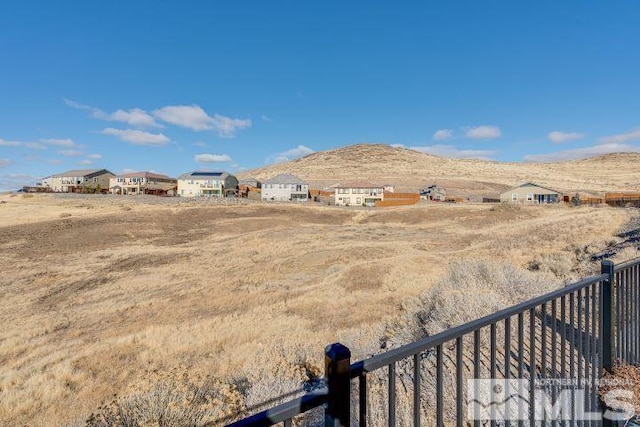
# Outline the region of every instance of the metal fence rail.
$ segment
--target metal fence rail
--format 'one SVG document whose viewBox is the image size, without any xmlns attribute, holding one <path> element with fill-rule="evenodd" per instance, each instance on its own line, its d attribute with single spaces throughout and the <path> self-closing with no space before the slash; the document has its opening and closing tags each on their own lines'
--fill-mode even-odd
<svg viewBox="0 0 640 427">
<path fill-rule="evenodd" d="M 350 364 L 350 351 L 341 344 L 330 345 L 325 350 L 326 388 L 231 424 L 235 426 L 267 426 L 281 423 L 291 426 L 297 416 L 325 404 L 324 425 L 329 426 L 366 425 L 452 425 L 461 426 L 469 423 L 466 393 L 468 380 L 490 378 L 500 380 L 523 379 L 549 385 L 548 392 L 554 397 L 566 391 L 566 379 L 574 380 L 571 386 L 582 386 L 586 391 L 583 404 L 586 411 L 597 412 L 601 410 L 597 392 L 598 382 L 605 370 L 610 371 L 615 359 L 632 363 L 639 362 L 640 310 L 640 259 L 616 266 L 610 261 L 602 261 L 600 274 L 479 319 L 361 361 Z M 520 424 L 536 425 L 534 389 L 529 387 L 529 413 L 520 413 Z M 583 425 L 572 409 L 568 425 Z"/>
</svg>

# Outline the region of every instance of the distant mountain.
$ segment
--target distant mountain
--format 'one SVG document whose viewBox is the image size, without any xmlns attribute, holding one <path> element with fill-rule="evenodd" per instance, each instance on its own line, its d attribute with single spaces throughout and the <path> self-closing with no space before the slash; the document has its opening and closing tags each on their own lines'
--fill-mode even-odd
<svg viewBox="0 0 640 427">
<path fill-rule="evenodd" d="M 578 191 L 595 192 L 635 190 L 640 189 L 640 153 L 615 153 L 585 159 L 548 163 L 504 162 L 470 159 L 454 159 L 427 154 L 408 149 L 381 144 L 356 144 L 342 148 L 317 152 L 288 162 L 275 164 L 242 172 L 238 176 L 264 179 L 286 172 L 295 174 L 319 188 L 344 181 L 367 180 L 382 184 L 393 184 L 400 190 L 417 190 L 430 184 L 442 185 L 457 195 L 482 196 L 494 196 L 508 188 L 524 182 L 534 182 L 564 192 L 574 192 Z"/>
</svg>

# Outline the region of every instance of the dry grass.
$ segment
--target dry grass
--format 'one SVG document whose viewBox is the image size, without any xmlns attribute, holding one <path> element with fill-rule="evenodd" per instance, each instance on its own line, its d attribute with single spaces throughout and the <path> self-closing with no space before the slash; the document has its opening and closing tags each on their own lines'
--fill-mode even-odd
<svg viewBox="0 0 640 427">
<path fill-rule="evenodd" d="M 2 248 L 0 318 L 0 424 L 57 425 L 81 425 L 102 405 L 111 403 L 114 397 L 139 396 L 138 403 L 157 392 L 149 386 L 144 373 L 187 369 L 190 377 L 187 388 L 207 384 L 227 397 L 239 395 L 238 409 L 295 389 L 322 373 L 322 348 L 331 341 L 342 340 L 361 356 L 378 350 L 386 323 L 402 315 L 402 307 L 429 291 L 451 263 L 469 259 L 507 262 L 526 269 L 532 261 L 550 259 L 558 254 L 572 261 L 567 277 L 585 273 L 584 248 L 605 246 L 630 215 L 630 210 L 605 208 L 530 207 L 512 210 L 491 210 L 491 206 L 420 205 L 382 210 L 352 210 L 329 207 L 285 205 L 192 206 L 166 202 L 155 204 L 126 199 L 91 196 L 71 200 L 42 194 L 29 198 L 2 196 L 0 242 Z M 206 408 L 218 408 L 214 398 Z"/>
</svg>

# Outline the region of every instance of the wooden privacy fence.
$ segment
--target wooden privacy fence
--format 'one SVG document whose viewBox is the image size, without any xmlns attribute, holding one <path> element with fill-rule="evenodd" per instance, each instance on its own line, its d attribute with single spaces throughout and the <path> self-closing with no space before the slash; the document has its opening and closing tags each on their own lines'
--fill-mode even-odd
<svg viewBox="0 0 640 427">
<path fill-rule="evenodd" d="M 375 202 L 375 207 L 403 206 L 416 204 L 420 199 L 419 194 L 415 193 L 394 193 L 384 192 L 384 200 Z"/>
<path fill-rule="evenodd" d="M 461 426 L 470 424 L 471 414 L 467 412 L 467 380 L 490 378 L 498 380 L 525 379 L 529 385 L 534 381 L 569 379 L 584 387 L 587 392 L 579 397 L 584 411 L 599 412 L 598 383 L 605 370 L 610 371 L 615 359 L 633 364 L 640 362 L 640 261 L 636 260 L 616 266 L 609 260 L 602 262 L 600 274 L 487 316 L 361 361 L 351 362 L 349 349 L 337 342 L 325 348 L 325 378 L 323 388 L 231 424 L 236 427 L 305 424 L 332 426 L 367 425 L 412 425 Z M 581 421 L 578 413 L 573 409 L 566 420 L 547 419 L 547 425 L 611 425 L 607 419 L 591 422 Z M 541 422 L 530 415 L 536 413 L 534 387 L 529 386 L 529 413 L 522 414 L 518 424 L 534 426 Z M 554 398 L 564 391 L 553 386 L 550 391 Z M 318 421 L 317 410 L 324 411 L 324 421 Z M 316 418 L 312 423 L 307 417 L 315 410 Z"/>
</svg>

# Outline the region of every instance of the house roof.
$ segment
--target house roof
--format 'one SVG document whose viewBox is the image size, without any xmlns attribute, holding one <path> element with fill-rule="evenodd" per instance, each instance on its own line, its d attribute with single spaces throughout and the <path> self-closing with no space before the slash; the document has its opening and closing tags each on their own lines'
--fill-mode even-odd
<svg viewBox="0 0 640 427">
<path fill-rule="evenodd" d="M 58 174 L 51 175 L 51 177 L 91 177 L 107 173 L 113 175 L 115 175 L 109 171 L 105 169 L 82 169 L 80 170 L 71 170 Z"/>
<path fill-rule="evenodd" d="M 250 183 L 260 183 L 260 181 L 255 178 L 250 178 L 252 177 L 248 178 L 247 178 L 239 180 L 239 184 L 242 185 Z"/>
<path fill-rule="evenodd" d="M 281 174 L 266 180 L 262 184 L 309 184 L 296 176 L 292 174 Z"/>
<path fill-rule="evenodd" d="M 335 186 L 332 188 L 382 188 L 385 186 L 379 184 L 366 181 L 351 181 L 343 183 L 342 183 Z"/>
<path fill-rule="evenodd" d="M 192 172 L 186 173 L 179 176 L 178 179 L 184 180 L 187 179 L 209 179 L 213 178 L 220 179 L 225 179 L 232 175 L 227 172 L 221 171 L 194 171 Z"/>
<path fill-rule="evenodd" d="M 157 179 L 172 180 L 176 180 L 166 175 L 149 172 L 132 172 L 134 173 L 129 173 L 116 176 L 119 178 L 130 178 L 143 177 L 149 179 Z"/>
<path fill-rule="evenodd" d="M 507 192 L 517 188 L 520 188 L 526 186 L 534 186 L 543 189 L 559 194 L 562 194 L 559 191 L 542 186 L 532 182 L 525 182 L 525 183 L 518 185 L 504 192 Z"/>
</svg>

